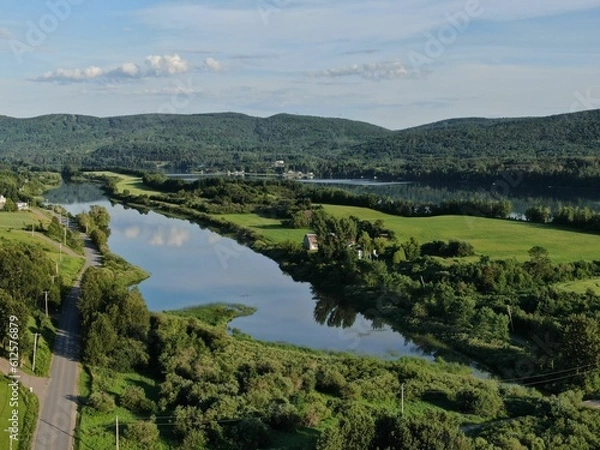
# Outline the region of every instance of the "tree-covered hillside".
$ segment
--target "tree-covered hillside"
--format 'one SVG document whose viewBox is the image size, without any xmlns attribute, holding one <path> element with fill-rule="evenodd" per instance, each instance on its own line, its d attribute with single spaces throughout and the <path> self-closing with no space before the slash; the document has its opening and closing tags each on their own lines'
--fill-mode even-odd
<svg viewBox="0 0 600 450">
<path fill-rule="evenodd" d="M 28 119 L 0 118 L 0 159 L 12 161 L 20 161 L 42 165 L 61 166 L 67 164 L 94 166 L 112 165 L 139 167 L 146 162 L 169 162 L 176 166 L 188 168 L 207 166 L 239 168 L 286 158 L 292 165 L 301 155 L 304 161 L 323 156 L 334 156 L 361 142 L 390 134 L 389 130 L 365 123 L 346 120 L 281 114 L 264 119 L 231 113 L 193 115 L 143 115 L 105 118 L 71 115 L 52 115 Z"/>
<path fill-rule="evenodd" d="M 0 118 L 0 160 L 56 168 L 66 165 L 97 167 L 153 168 L 166 166 L 181 170 L 243 170 L 251 172 L 288 171 L 314 172 L 318 177 L 401 176 L 409 178 L 452 179 L 496 175 L 503 172 L 518 170 L 543 184 L 562 183 L 566 176 L 590 185 L 592 177 L 600 176 L 600 109 L 583 112 L 538 118 L 498 119 L 454 119 L 395 132 L 368 123 L 339 119 L 280 114 L 264 119 L 233 113 L 189 115 L 144 115 L 104 118 L 70 115 L 52 115 L 29 119 Z M 275 160 L 284 160 L 286 164 L 274 167 Z"/>
<path fill-rule="evenodd" d="M 404 158 L 409 160 L 418 156 L 436 156 L 460 158 L 511 158 L 518 162 L 539 158 L 589 156 L 600 156 L 600 109 L 578 113 L 536 118 L 492 119 L 470 118 L 449 120 L 400 131 L 378 139 L 364 143 L 352 149 L 350 154 L 354 156 L 360 155 L 367 159 L 389 158 L 393 159 Z"/>
</svg>

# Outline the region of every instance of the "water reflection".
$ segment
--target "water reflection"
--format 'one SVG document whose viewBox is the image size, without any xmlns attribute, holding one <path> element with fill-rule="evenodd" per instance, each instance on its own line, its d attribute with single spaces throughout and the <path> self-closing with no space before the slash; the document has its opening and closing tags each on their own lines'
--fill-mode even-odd
<svg viewBox="0 0 600 450">
<path fill-rule="evenodd" d="M 329 296 L 325 296 L 321 295 L 320 297 L 315 296 L 314 298 L 316 302 L 314 310 L 314 317 L 317 323 L 324 324 L 328 326 L 335 327 L 349 328 L 353 326 L 355 322 L 357 313 L 355 309 L 347 305 L 343 305 L 337 300 Z"/>
<path fill-rule="evenodd" d="M 152 212 L 141 212 L 118 205 L 112 205 L 105 199 L 83 203 L 65 204 L 66 209 L 75 214 L 88 209 L 91 204 L 100 204 L 108 208 L 111 216 L 111 232 L 109 243 L 111 250 L 149 272 L 151 276 L 140 284 L 140 289 L 151 311 L 161 311 L 217 302 L 246 304 L 257 308 L 255 315 L 236 319 L 230 325 L 260 340 L 287 343 L 314 348 L 376 355 L 387 357 L 402 355 L 424 356 L 423 352 L 414 344 L 404 339 L 402 335 L 379 323 L 374 327 L 372 322 L 348 306 L 341 305 L 327 297 L 315 296 L 310 284 L 297 282 L 282 272 L 274 261 L 235 242 L 185 220 L 169 218 Z"/>
</svg>

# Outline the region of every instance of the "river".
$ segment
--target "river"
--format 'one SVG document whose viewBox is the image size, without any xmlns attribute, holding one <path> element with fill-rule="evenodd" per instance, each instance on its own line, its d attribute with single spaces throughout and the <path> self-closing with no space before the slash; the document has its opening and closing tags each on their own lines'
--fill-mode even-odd
<svg viewBox="0 0 600 450">
<path fill-rule="evenodd" d="M 153 212 L 143 213 L 117 204 L 113 205 L 92 185 L 67 186 L 46 195 L 48 203 L 61 203 L 72 215 L 87 210 L 93 204 L 105 205 L 111 216 L 109 246 L 114 253 L 143 268 L 152 275 L 139 285 L 150 311 L 170 310 L 212 303 L 240 303 L 258 308 L 255 314 L 233 320 L 230 326 L 261 340 L 286 343 L 313 348 L 390 357 L 405 355 L 434 358 L 388 327 L 374 328 L 370 322 L 359 314 L 334 308 L 327 313 L 324 322 L 335 323 L 340 326 L 326 326 L 315 319 L 315 306 L 319 300 L 312 291 L 310 284 L 297 282 L 282 272 L 274 261 L 216 233 L 184 220 L 171 218 Z"/>
</svg>

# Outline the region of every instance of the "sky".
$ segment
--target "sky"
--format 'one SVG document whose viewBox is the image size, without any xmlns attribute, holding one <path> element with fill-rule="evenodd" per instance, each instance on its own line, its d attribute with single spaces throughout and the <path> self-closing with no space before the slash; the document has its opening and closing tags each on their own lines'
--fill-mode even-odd
<svg viewBox="0 0 600 450">
<path fill-rule="evenodd" d="M 539 116 L 600 108 L 600 0 L 190 0 L 37 0 L 33 1 L 1 0 L 3 13 L 0 20 L 0 115 L 27 117 L 53 113 L 65 113 L 107 116 L 152 113 L 188 114 L 233 111 L 261 117 L 284 113 L 346 118 L 365 121 L 395 130 L 455 117 L 494 117 Z"/>
</svg>

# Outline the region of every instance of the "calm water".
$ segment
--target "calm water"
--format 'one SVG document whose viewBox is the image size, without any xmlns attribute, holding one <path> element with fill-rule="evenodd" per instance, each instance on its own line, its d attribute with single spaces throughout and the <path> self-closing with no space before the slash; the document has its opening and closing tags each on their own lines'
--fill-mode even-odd
<svg viewBox="0 0 600 450">
<path fill-rule="evenodd" d="M 423 203 L 438 203 L 449 200 L 462 199 L 495 200 L 508 200 L 512 203 L 514 217 L 520 217 L 531 206 L 543 205 L 556 209 L 562 206 L 568 206 L 587 207 L 600 213 L 600 194 L 597 190 L 556 186 L 533 186 L 500 177 L 497 181 L 488 185 L 457 183 L 453 184 L 443 183 L 437 185 L 407 181 L 395 181 L 389 182 L 371 179 L 325 179 L 299 180 L 303 183 L 337 188 L 358 194 L 373 194 L 394 199 L 403 199 Z M 168 177 L 183 179 L 187 181 L 193 181 L 203 176 L 190 174 L 167 173 Z"/>
<path fill-rule="evenodd" d="M 111 234 L 109 241 L 110 249 L 132 263 L 142 267 L 152 275 L 139 286 L 150 310 L 161 311 L 217 302 L 241 303 L 259 308 L 254 315 L 234 320 L 230 325 L 260 340 L 288 343 L 315 348 L 385 356 L 407 355 L 426 356 L 418 347 L 387 327 L 375 330 L 369 321 L 358 315 L 345 321 L 346 328 L 321 325 L 315 319 L 315 300 L 310 284 L 296 282 L 282 272 L 274 261 L 215 233 L 183 220 L 170 218 L 151 212 L 146 214 L 118 205 L 112 206 L 99 192 L 86 187 L 87 202 L 62 203 L 60 193 L 48 193 L 48 202 L 61 203 L 73 214 L 86 210 L 93 204 L 100 204 L 108 208 L 111 216 Z"/>
</svg>

